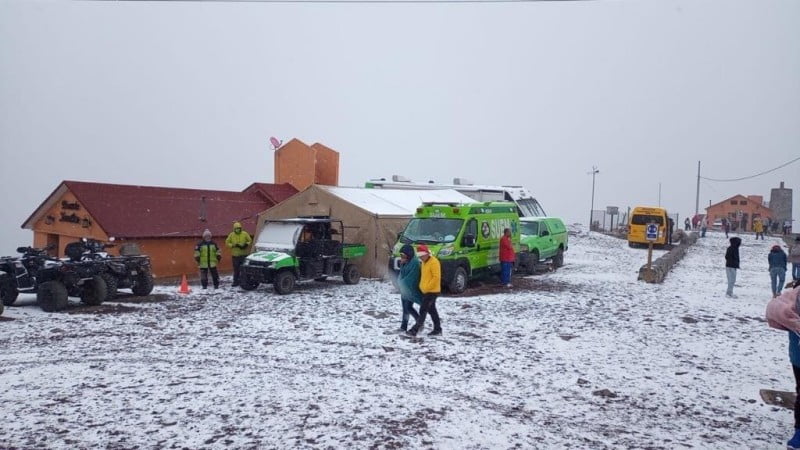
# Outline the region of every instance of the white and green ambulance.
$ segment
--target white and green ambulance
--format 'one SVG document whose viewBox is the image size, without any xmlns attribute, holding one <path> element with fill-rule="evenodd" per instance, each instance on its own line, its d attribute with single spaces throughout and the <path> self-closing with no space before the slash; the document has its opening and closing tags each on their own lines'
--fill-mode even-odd
<svg viewBox="0 0 800 450">
<path fill-rule="evenodd" d="M 425 203 L 417 208 L 415 215 L 399 235 L 390 257 L 389 268 L 395 272 L 399 271 L 399 256 L 401 247 L 406 244 L 418 245 L 425 244 L 440 261 L 442 269 L 442 286 L 453 293 L 462 293 L 466 288 L 469 280 L 478 277 L 500 273 L 499 250 L 499 242 L 505 228 L 511 229 L 513 246 L 518 250 L 520 246 L 520 219 L 515 204 L 508 202 L 484 202 L 461 204 Z"/>
</svg>

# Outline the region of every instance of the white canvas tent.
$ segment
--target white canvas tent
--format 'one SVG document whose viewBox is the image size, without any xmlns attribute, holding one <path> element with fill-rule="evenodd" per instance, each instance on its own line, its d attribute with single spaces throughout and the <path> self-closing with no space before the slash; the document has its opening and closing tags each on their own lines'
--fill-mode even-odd
<svg viewBox="0 0 800 450">
<path fill-rule="evenodd" d="M 258 218 L 258 234 L 266 219 L 280 219 L 298 217 L 325 217 L 342 220 L 345 227 L 345 243 L 364 243 L 367 247 L 368 253 L 357 262 L 363 277 L 382 278 L 387 274 L 390 252 L 399 232 L 403 230 L 408 221 L 423 202 L 464 203 L 473 203 L 474 200 L 454 190 L 399 190 L 313 185 L 260 214 Z"/>
</svg>

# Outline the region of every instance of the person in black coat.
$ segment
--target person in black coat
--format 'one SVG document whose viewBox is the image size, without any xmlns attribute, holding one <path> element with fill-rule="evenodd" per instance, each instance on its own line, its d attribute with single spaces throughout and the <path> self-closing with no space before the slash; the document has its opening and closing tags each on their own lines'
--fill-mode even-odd
<svg viewBox="0 0 800 450">
<path fill-rule="evenodd" d="M 726 296 L 733 298 L 737 298 L 733 293 L 733 288 L 736 280 L 737 270 L 740 266 L 739 249 L 742 240 L 738 237 L 734 237 L 729 239 L 731 245 L 727 248 L 725 256 L 726 264 L 726 272 L 728 285 L 727 286 Z"/>
<path fill-rule="evenodd" d="M 787 255 L 779 245 L 773 245 L 768 256 L 769 269 L 773 298 L 779 296 L 783 288 L 785 280 L 787 268 Z"/>
</svg>

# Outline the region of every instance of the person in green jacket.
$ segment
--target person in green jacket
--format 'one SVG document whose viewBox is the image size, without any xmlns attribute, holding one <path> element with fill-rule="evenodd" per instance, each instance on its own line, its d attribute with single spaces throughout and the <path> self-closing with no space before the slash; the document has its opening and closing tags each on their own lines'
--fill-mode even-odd
<svg viewBox="0 0 800 450">
<path fill-rule="evenodd" d="M 237 287 L 239 283 L 240 268 L 246 257 L 249 253 L 249 247 L 252 242 L 252 238 L 247 232 L 243 230 L 240 222 L 235 222 L 233 225 L 233 231 L 227 236 L 226 245 L 231 250 L 233 270 L 233 281 L 232 286 Z"/>
<path fill-rule="evenodd" d="M 201 284 L 203 289 L 208 288 L 208 273 L 211 272 L 214 290 L 219 287 L 219 277 L 217 269 L 217 264 L 221 257 L 221 252 L 216 243 L 212 241 L 212 233 L 207 228 L 203 233 L 203 239 L 195 246 L 194 257 L 199 267 L 201 274 Z"/>
<path fill-rule="evenodd" d="M 420 272 L 420 263 L 418 258 L 416 258 L 414 250 L 411 245 L 407 244 L 402 247 L 400 252 L 401 260 L 400 272 L 398 276 L 398 285 L 401 295 L 402 315 L 400 331 L 404 333 L 407 329 L 409 316 L 413 317 L 416 322 L 419 316 L 413 305 L 415 303 L 422 304 L 422 294 L 419 288 Z"/>
</svg>

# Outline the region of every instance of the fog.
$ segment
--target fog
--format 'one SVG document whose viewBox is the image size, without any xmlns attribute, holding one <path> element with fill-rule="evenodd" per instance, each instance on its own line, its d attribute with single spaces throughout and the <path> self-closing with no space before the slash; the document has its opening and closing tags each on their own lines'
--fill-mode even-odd
<svg viewBox="0 0 800 450">
<path fill-rule="evenodd" d="M 0 236 L 0 254 L 11 254 L 16 246 L 32 243 L 32 232 L 19 227 L 62 180 L 233 190 L 240 190 L 255 181 L 273 182 L 273 164 L 269 136 L 322 143 L 340 152 L 340 185 L 357 186 L 372 178 L 400 174 L 418 181 L 450 182 L 456 176 L 482 183 L 523 185 L 532 191 L 548 213 L 573 222 L 588 222 L 592 188 L 591 167 L 597 166 L 594 209 L 660 204 L 684 217 L 694 213 L 698 160 L 705 178 L 740 178 L 767 171 L 800 156 L 800 3 L 793 1 L 625 1 L 435 4 L 293 4 L 182 2 L 35 2 L 10 0 L 0 3 L 0 169 L 5 205 Z M 765 196 L 783 180 L 794 192 L 793 218 L 800 214 L 800 161 L 764 175 L 738 182 L 700 182 L 700 209 L 736 194 Z"/>
</svg>

